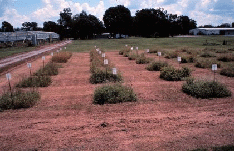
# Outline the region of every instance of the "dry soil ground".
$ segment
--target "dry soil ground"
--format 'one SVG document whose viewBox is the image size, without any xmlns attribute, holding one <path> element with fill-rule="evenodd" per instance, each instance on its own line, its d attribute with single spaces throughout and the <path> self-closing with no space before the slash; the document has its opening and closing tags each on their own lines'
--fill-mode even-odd
<svg viewBox="0 0 234 151">
<path fill-rule="evenodd" d="M 92 99 L 94 90 L 98 85 L 93 85 L 89 83 L 89 53 L 74 53 L 70 60 L 59 70 L 59 75 L 53 77 L 53 81 L 52 85 L 46 88 L 39 88 L 38 90 L 41 94 L 41 101 L 36 105 L 29 109 L 11 110 L 5 111 L 0 113 L 0 150 L 109 150 L 184 150 L 215 146 L 220 146 L 234 143 L 234 97 L 222 99 L 207 99 L 203 100 L 194 98 L 184 94 L 181 90 L 181 86 L 183 82 L 167 82 L 159 78 L 159 72 L 151 72 L 146 70 L 144 65 L 138 65 L 124 57 L 118 55 L 118 52 L 108 52 L 107 55 L 121 72 L 124 78 L 124 84 L 132 86 L 136 93 L 139 100 L 133 103 L 127 103 L 111 105 L 92 105 Z M 12 83 L 16 83 L 23 75 L 29 74 L 27 67 L 21 65 L 12 72 Z M 228 86 L 234 95 L 234 79 L 218 75 L 217 79 Z M 212 77 L 213 73 L 207 69 L 197 69 L 190 66 L 194 69 L 193 76 L 208 77 Z M 5 75 L 0 77 L 0 87 L 6 89 L 7 84 L 5 79 Z M 34 66 L 34 71 L 42 65 L 40 58 L 33 62 Z M 178 66 L 173 60 L 166 60 L 171 64 Z M 152 58 L 157 56 L 150 55 Z"/>
</svg>

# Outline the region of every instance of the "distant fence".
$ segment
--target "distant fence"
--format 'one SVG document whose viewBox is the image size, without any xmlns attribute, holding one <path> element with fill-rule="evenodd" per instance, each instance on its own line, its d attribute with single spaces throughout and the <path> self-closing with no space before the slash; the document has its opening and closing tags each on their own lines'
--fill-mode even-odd
<svg viewBox="0 0 234 151">
<path fill-rule="evenodd" d="M 0 41 L 1 43 L 5 43 L 21 41 L 31 41 L 33 45 L 37 45 L 38 43 L 38 41 L 42 40 L 49 41 L 53 41 L 54 39 L 58 40 L 60 38 L 59 34 L 52 32 L 33 31 L 19 31 L 15 32 L 0 32 Z"/>
</svg>

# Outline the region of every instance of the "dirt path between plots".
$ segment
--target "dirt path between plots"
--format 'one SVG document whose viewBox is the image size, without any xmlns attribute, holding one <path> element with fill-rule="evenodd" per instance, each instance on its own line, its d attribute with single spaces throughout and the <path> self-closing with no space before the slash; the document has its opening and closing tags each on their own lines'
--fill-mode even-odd
<svg viewBox="0 0 234 151">
<path fill-rule="evenodd" d="M 98 85 L 93 85 L 89 83 L 89 53 L 74 53 L 71 59 L 60 70 L 58 75 L 53 77 L 53 84 L 47 88 L 39 88 L 42 97 L 40 102 L 34 107 L 29 109 L 13 110 L 5 111 L 0 113 L 0 150 L 87 150 L 185 150 L 204 147 L 219 146 L 234 143 L 234 108 L 233 98 L 206 100 L 199 100 L 186 95 L 181 92 L 181 86 L 182 82 L 167 82 L 159 79 L 159 72 L 150 72 L 144 69 L 146 65 L 136 65 L 134 61 L 130 61 L 126 58 L 119 56 L 117 52 L 107 52 L 106 54 L 109 58 L 123 74 L 125 84 L 132 86 L 138 95 L 139 101 L 134 103 L 128 103 L 112 105 L 92 105 L 92 99 L 94 90 Z M 229 86 L 233 93 L 233 79 L 229 79 L 221 76 L 223 82 L 230 83 Z M 205 75 L 209 74 L 209 70 L 195 70 L 193 74 L 195 75 L 200 73 Z M 14 74 L 22 74 L 26 69 L 21 65 Z M 39 60 L 35 60 L 35 65 L 39 68 Z M 0 80 L 0 87 L 5 84 Z M 173 64 L 174 62 L 170 60 L 168 61 Z"/>
</svg>

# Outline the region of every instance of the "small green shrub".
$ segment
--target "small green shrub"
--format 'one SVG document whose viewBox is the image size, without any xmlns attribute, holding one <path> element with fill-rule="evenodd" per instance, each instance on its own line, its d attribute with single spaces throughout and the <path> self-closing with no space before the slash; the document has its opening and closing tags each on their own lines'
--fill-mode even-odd
<svg viewBox="0 0 234 151">
<path fill-rule="evenodd" d="M 174 69 L 176 68 L 169 66 L 171 67 L 166 67 L 161 70 L 160 74 L 160 78 L 161 78 L 168 81 L 180 81 L 184 78 L 189 77 L 191 73 L 191 70 L 189 68 L 185 67 L 182 69 Z"/>
<path fill-rule="evenodd" d="M 215 54 L 211 52 L 205 51 L 206 52 L 202 52 L 200 56 L 206 58 L 212 57 L 216 57 L 216 55 Z"/>
<path fill-rule="evenodd" d="M 137 54 L 133 52 L 131 52 L 130 54 L 129 52 L 128 59 L 131 60 L 136 60 L 137 56 Z"/>
<path fill-rule="evenodd" d="M 168 63 L 166 62 L 151 62 L 146 68 L 147 70 L 152 71 L 160 71 L 162 68 L 167 67 L 168 67 Z"/>
<path fill-rule="evenodd" d="M 227 67 L 223 69 L 222 69 L 220 73 L 222 75 L 229 77 L 234 77 L 234 67 Z"/>
<path fill-rule="evenodd" d="M 28 108 L 34 105 L 40 98 L 40 97 L 39 93 L 34 91 L 28 92 L 14 91 L 16 92 L 12 92 L 12 95 L 8 92 L 4 94 L 0 97 L 0 110 L 15 109 L 24 108 Z"/>
<path fill-rule="evenodd" d="M 228 62 L 234 61 L 234 54 L 225 54 L 227 55 L 222 55 L 218 57 L 218 59 L 219 61 Z"/>
<path fill-rule="evenodd" d="M 107 85 L 100 87 L 96 88 L 94 94 L 94 98 L 93 103 L 96 104 L 101 104 L 99 105 L 108 104 L 113 104 L 127 102 L 132 102 L 137 101 L 137 99 L 136 95 L 133 91 L 133 89 L 129 87 L 123 86 L 120 84 L 116 84 L 112 85 Z"/>
<path fill-rule="evenodd" d="M 71 52 L 60 52 L 56 54 L 52 57 L 52 62 L 62 63 L 66 63 L 68 60 L 69 59 L 71 58 L 72 54 Z"/>
<path fill-rule="evenodd" d="M 21 88 L 32 87 L 48 87 L 52 82 L 51 77 L 49 76 L 31 76 L 33 77 L 24 78 L 15 86 Z"/>
<path fill-rule="evenodd" d="M 195 63 L 195 67 L 202 68 L 211 68 L 212 66 L 212 64 L 217 64 L 218 68 L 222 67 L 221 66 L 221 65 L 217 60 L 211 59 L 200 59 Z"/>
<path fill-rule="evenodd" d="M 158 49 L 151 49 L 150 48 L 149 53 L 157 53 L 158 51 Z"/>
<path fill-rule="evenodd" d="M 119 51 L 119 55 L 124 55 L 128 54 L 131 50 L 131 47 L 127 47 L 123 48 L 123 49 Z M 129 56 L 124 56 L 127 57 Z"/>
<path fill-rule="evenodd" d="M 125 57 L 129 57 L 129 52 L 124 52 L 123 55 Z"/>
<path fill-rule="evenodd" d="M 124 51 L 125 50 L 120 50 L 119 53 L 119 55 L 123 55 Z"/>
<path fill-rule="evenodd" d="M 213 81 L 200 81 L 202 80 L 196 81 L 192 80 L 188 80 L 187 82 L 183 84 L 182 88 L 183 92 L 195 97 L 198 98 L 206 99 L 207 98 L 220 98 L 227 97 L 231 96 L 231 91 L 227 89 L 227 87 L 220 83 Z"/>
<path fill-rule="evenodd" d="M 144 53 L 143 53 L 138 57 L 136 59 L 136 64 L 146 64 L 148 63 L 153 59 L 145 57 Z"/>
<path fill-rule="evenodd" d="M 54 63 L 48 63 L 44 68 L 40 68 L 34 75 L 39 76 L 47 75 L 48 76 L 58 75 L 58 71 L 59 65 L 58 65 Z"/>
<path fill-rule="evenodd" d="M 118 73 L 115 75 L 111 72 L 113 71 L 108 70 L 106 74 L 106 71 L 104 70 L 102 70 L 98 68 L 91 74 L 90 79 L 90 83 L 94 84 L 106 82 L 107 79 L 110 82 L 120 82 L 122 79 L 122 77 L 120 73 Z"/>
<path fill-rule="evenodd" d="M 193 63 L 195 60 L 193 56 L 185 56 L 181 57 L 181 63 Z"/>
<path fill-rule="evenodd" d="M 224 145 L 226 146 L 217 147 L 213 147 L 212 150 L 213 151 L 234 151 L 234 145 Z"/>
<path fill-rule="evenodd" d="M 165 56 L 165 58 L 169 59 L 173 58 L 177 58 L 178 54 L 178 52 L 174 51 L 169 51 L 171 52 L 167 52 Z"/>
</svg>

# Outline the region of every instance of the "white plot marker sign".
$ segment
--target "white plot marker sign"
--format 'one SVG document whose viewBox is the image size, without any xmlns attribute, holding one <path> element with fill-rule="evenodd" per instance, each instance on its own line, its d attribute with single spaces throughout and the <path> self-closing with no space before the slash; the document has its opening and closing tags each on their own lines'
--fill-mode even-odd
<svg viewBox="0 0 234 151">
<path fill-rule="evenodd" d="M 177 58 L 178 62 L 181 62 L 181 57 L 179 57 Z"/>
<path fill-rule="evenodd" d="M 30 68 L 32 67 L 31 63 L 27 63 L 27 67 Z"/>
<path fill-rule="evenodd" d="M 212 64 L 212 71 L 217 71 L 217 64 Z"/>
<path fill-rule="evenodd" d="M 146 52 L 149 53 L 150 52 L 149 49 L 146 49 Z"/>
<path fill-rule="evenodd" d="M 63 48 L 60 48 L 60 52 L 62 49 Z"/>
<path fill-rule="evenodd" d="M 8 73 L 6 75 L 7 80 L 10 81 L 11 79 L 11 75 L 12 74 Z"/>
<path fill-rule="evenodd" d="M 128 45 L 125 45 L 126 48 Z"/>
<path fill-rule="evenodd" d="M 161 56 L 161 52 L 158 52 L 158 56 Z"/>
<path fill-rule="evenodd" d="M 100 54 L 103 52 L 99 51 L 99 55 Z"/>
<path fill-rule="evenodd" d="M 117 74 L 117 69 L 116 68 L 112 68 L 112 72 L 114 76 L 115 75 Z"/>
<path fill-rule="evenodd" d="M 214 82 L 215 80 L 215 73 L 217 70 L 217 64 L 212 64 L 212 71 L 214 71 Z"/>
<path fill-rule="evenodd" d="M 108 59 L 104 59 L 104 65 L 108 65 Z"/>
<path fill-rule="evenodd" d="M 136 47 L 136 50 L 138 50 L 138 47 Z"/>
<path fill-rule="evenodd" d="M 133 47 L 131 47 L 131 50 L 133 50 Z"/>
<path fill-rule="evenodd" d="M 59 52 L 59 50 L 56 51 Z"/>
<path fill-rule="evenodd" d="M 66 49 L 66 47 L 63 48 Z"/>
<path fill-rule="evenodd" d="M 105 58 L 105 53 L 102 53 L 102 57 Z"/>
<path fill-rule="evenodd" d="M 42 60 L 45 60 L 45 56 L 42 56 Z"/>
<path fill-rule="evenodd" d="M 53 52 L 51 52 L 51 56 L 53 56 Z"/>
</svg>

